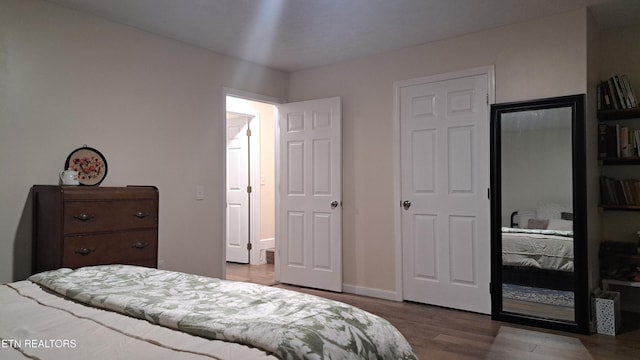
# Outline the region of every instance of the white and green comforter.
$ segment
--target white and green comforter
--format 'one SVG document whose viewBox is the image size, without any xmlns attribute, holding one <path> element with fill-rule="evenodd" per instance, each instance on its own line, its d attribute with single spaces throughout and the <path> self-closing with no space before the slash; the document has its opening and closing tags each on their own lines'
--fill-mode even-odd
<svg viewBox="0 0 640 360">
<path fill-rule="evenodd" d="M 274 354 L 283 359 L 416 359 L 406 339 L 388 321 L 350 305 L 314 296 L 261 285 L 228 281 L 188 274 L 126 265 L 107 265 L 75 269 L 62 269 L 31 275 L 30 280 L 65 296 L 90 305 L 119 312 L 157 324 L 207 338 L 229 341 L 253 346 Z"/>
</svg>

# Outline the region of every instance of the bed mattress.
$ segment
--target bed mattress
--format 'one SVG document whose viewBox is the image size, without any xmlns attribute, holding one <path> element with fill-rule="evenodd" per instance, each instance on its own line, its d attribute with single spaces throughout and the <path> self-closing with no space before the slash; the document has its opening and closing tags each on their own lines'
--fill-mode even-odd
<svg viewBox="0 0 640 360">
<path fill-rule="evenodd" d="M 23 356 L 44 359 L 156 359 L 160 358 L 181 359 L 213 358 L 224 359 L 416 359 L 406 339 L 385 319 L 347 304 L 307 294 L 261 285 L 217 279 L 189 274 L 129 265 L 103 265 L 74 269 L 58 269 L 33 275 L 27 280 L 0 286 L 0 333 L 1 349 L 0 358 L 19 358 Z"/>
<path fill-rule="evenodd" d="M 0 286 L 0 359 L 26 359 L 24 358 L 81 360 L 92 359 L 174 359 L 180 360 L 213 359 L 243 359 L 272 360 L 277 358 L 262 351 L 248 346 L 216 340 L 211 340 L 152 324 L 146 321 L 83 305 L 46 291 L 30 281 L 21 281 Z"/>
<path fill-rule="evenodd" d="M 502 228 L 502 262 L 503 266 L 517 266 L 532 267 L 541 269 L 562 271 L 573 272 L 573 241 L 572 232 L 568 231 L 535 230 L 525 229 Z"/>
</svg>

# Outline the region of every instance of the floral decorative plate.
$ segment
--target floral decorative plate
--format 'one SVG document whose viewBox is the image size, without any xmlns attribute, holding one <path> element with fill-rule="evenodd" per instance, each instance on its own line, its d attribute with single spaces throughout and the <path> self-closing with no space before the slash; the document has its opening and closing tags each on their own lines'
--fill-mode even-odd
<svg viewBox="0 0 640 360">
<path fill-rule="evenodd" d="M 107 173 L 107 163 L 103 155 L 98 150 L 86 146 L 76 149 L 70 153 L 66 160 L 65 169 L 73 170 L 78 172 L 78 178 L 80 185 L 99 185 L 104 179 Z"/>
</svg>

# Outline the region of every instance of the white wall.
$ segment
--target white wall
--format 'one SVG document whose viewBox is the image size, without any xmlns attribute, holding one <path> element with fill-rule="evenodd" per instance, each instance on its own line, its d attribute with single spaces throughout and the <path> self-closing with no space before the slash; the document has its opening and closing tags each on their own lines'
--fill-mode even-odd
<svg viewBox="0 0 640 360">
<path fill-rule="evenodd" d="M 397 81 L 494 64 L 496 77 L 496 102 L 505 102 L 574 94 L 586 93 L 586 9 L 561 15 L 494 29 L 358 60 L 292 73 L 288 99 L 295 101 L 334 96 L 342 96 L 343 122 L 343 229 L 344 283 L 354 286 L 391 291 L 396 290 L 394 243 L 395 239 L 394 214 L 399 208 L 394 200 L 393 145 L 393 83 Z"/>
<path fill-rule="evenodd" d="M 129 184 L 157 185 L 160 193 L 159 258 L 163 268 L 221 277 L 224 262 L 222 256 L 224 232 L 223 221 L 224 102 L 223 86 L 280 98 L 286 97 L 288 76 L 284 73 L 228 58 L 194 47 L 37 0 L 3 0 L 0 6 L 0 230 L 0 282 L 24 278 L 30 274 L 31 209 L 29 191 L 33 184 L 57 184 L 57 174 L 71 151 L 84 144 L 97 148 L 105 155 L 109 165 L 108 174 L 102 186 L 123 186 Z M 195 201 L 195 185 L 205 186 L 206 200 Z"/>
</svg>

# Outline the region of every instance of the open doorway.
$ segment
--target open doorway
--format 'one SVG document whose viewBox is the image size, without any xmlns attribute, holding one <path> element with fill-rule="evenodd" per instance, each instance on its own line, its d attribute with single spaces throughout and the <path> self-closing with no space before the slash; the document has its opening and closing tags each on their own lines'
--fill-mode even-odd
<svg viewBox="0 0 640 360">
<path fill-rule="evenodd" d="M 267 262 L 270 251 L 274 249 L 274 277 L 278 282 L 334 291 L 342 291 L 342 239 L 341 132 L 341 99 L 337 97 L 285 103 L 258 98 L 246 93 L 225 90 L 225 105 L 231 119 L 246 116 L 249 151 L 248 179 L 236 186 L 241 190 L 248 183 L 245 189 L 249 197 L 248 224 L 248 243 L 246 248 L 249 253 L 248 269 Z M 266 151 L 253 155 L 260 146 L 269 146 L 274 165 L 266 165 Z M 229 203 L 223 203 L 227 210 L 226 231 L 238 224 L 230 224 Z M 250 108 L 261 104 L 269 109 L 271 115 L 263 115 L 259 110 Z M 266 186 L 268 170 L 273 170 L 273 186 Z M 273 239 L 268 236 L 264 227 L 272 227 Z M 229 178 L 234 174 L 226 173 L 226 182 L 236 181 Z M 227 163 L 235 162 L 226 151 Z M 226 129 L 229 134 L 243 131 Z M 261 139 L 268 134 L 274 136 L 268 140 Z M 267 119 L 272 121 L 268 131 Z M 222 272 L 227 270 L 226 261 Z M 234 138 L 225 133 L 229 139 Z M 272 200 L 266 201 L 268 195 Z"/>
<path fill-rule="evenodd" d="M 272 104 L 226 94 L 226 148 L 227 178 L 225 191 L 227 192 L 226 227 L 226 279 L 272 284 L 275 283 L 274 261 L 275 243 L 275 106 Z"/>
</svg>

